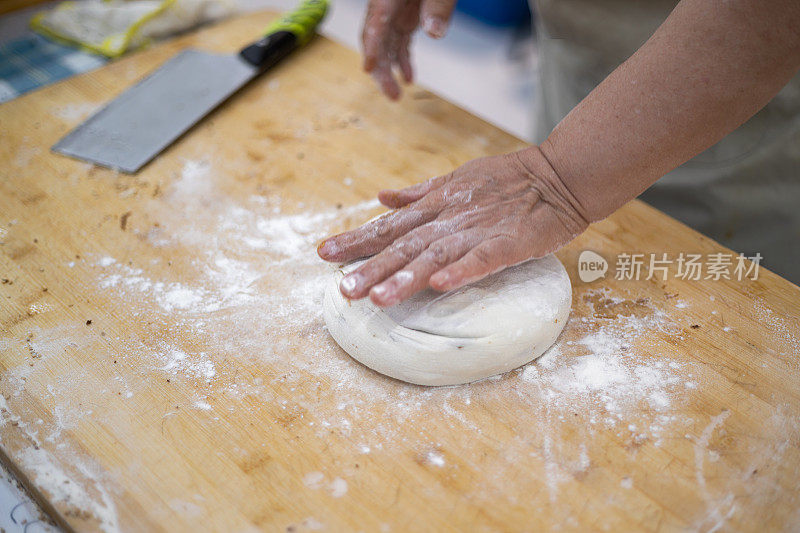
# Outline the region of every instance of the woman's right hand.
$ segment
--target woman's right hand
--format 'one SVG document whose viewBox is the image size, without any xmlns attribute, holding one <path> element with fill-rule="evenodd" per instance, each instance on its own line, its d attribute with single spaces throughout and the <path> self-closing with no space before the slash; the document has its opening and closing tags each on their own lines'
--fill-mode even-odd
<svg viewBox="0 0 800 533">
<path fill-rule="evenodd" d="M 394 73 L 394 66 L 398 69 L 404 81 L 409 84 L 413 79 L 413 70 L 411 65 L 409 48 L 412 34 L 420 24 L 429 36 L 438 39 L 445 35 L 456 0 L 369 0 L 362 36 L 364 59 L 364 70 L 372 75 L 385 95 L 394 100 L 400 98 L 401 90 Z"/>
<path fill-rule="evenodd" d="M 324 260 L 345 263 L 362 257 L 371 257 L 342 280 L 339 290 L 350 300 L 369 296 L 373 303 L 384 307 L 394 305 L 428 287 L 444 292 L 481 279 L 508 266 L 553 252 L 587 229 L 589 213 L 552 168 L 537 145 L 517 152 L 470 161 L 450 173 L 401 190 L 384 190 L 379 195 L 380 202 L 395 210 L 354 230 L 328 238 L 319 246 L 318 253 Z"/>
</svg>

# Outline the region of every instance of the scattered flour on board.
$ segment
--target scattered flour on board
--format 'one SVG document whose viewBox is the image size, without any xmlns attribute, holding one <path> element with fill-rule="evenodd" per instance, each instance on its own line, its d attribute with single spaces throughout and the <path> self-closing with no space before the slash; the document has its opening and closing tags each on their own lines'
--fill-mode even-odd
<svg viewBox="0 0 800 533">
<path fill-rule="evenodd" d="M 62 119 L 71 124 L 75 123 L 76 124 L 98 110 L 102 104 L 98 103 L 84 102 L 65 105 L 52 109 L 51 113 L 56 117 Z"/>
<path fill-rule="evenodd" d="M 443 467 L 445 464 L 445 460 L 441 453 L 434 451 L 430 451 L 426 456 L 426 460 L 432 465 L 439 467 Z"/>
<path fill-rule="evenodd" d="M 348 485 L 346 481 L 340 477 L 335 477 L 329 485 L 329 491 L 332 497 L 337 498 L 343 497 L 347 493 L 348 489 Z"/>
<path fill-rule="evenodd" d="M 185 161 L 179 178 L 172 185 L 174 196 L 186 198 L 204 197 L 213 191 L 213 183 L 211 173 L 212 167 L 209 161 L 205 159 L 195 159 Z"/>
<path fill-rule="evenodd" d="M 782 337 L 790 346 L 794 353 L 800 353 L 800 333 L 798 330 L 798 324 L 790 325 L 787 320 L 777 315 L 765 305 L 763 299 L 757 298 L 754 302 L 754 307 L 758 318 L 760 322 Z M 796 320 L 800 320 L 799 315 Z M 731 328 L 726 329 L 728 332 Z"/>
<path fill-rule="evenodd" d="M 702 521 L 698 528 L 712 533 L 720 530 L 736 511 L 735 494 L 732 492 L 716 497 L 709 492 L 704 470 L 704 464 L 705 456 L 709 454 L 708 446 L 713 435 L 723 424 L 730 415 L 730 411 L 724 410 L 718 415 L 714 416 L 694 443 L 695 467 L 695 477 L 702 496 L 707 503 L 709 511 Z"/>
<path fill-rule="evenodd" d="M 323 473 L 318 471 L 314 471 L 309 473 L 304 476 L 303 481 L 306 487 L 316 490 L 322 487 L 324 482 L 325 477 Z"/>
<path fill-rule="evenodd" d="M 125 308 L 126 316 L 149 335 L 144 338 L 105 338 L 119 348 L 113 357 L 134 362 L 142 374 L 192 382 L 194 392 L 189 403 L 195 415 L 217 420 L 218 398 L 253 399 L 287 413 L 287 419 L 306 426 L 321 441 L 336 433 L 352 443 L 354 453 L 368 454 L 371 461 L 400 448 L 413 448 L 428 467 L 448 469 L 457 461 L 445 461 L 435 437 L 402 430 L 424 424 L 432 408 L 452 434 L 469 433 L 476 441 L 487 437 L 470 413 L 474 404 L 495 405 L 514 397 L 537 423 L 515 428 L 515 433 L 484 466 L 483 477 L 469 496 L 478 499 L 508 497 L 519 461 L 532 457 L 541 462 L 551 501 L 557 501 L 560 485 L 589 469 L 595 452 L 591 447 L 597 432 L 613 432 L 623 443 L 661 445 L 664 437 L 685 434 L 695 421 L 680 416 L 682 406 L 704 378 L 703 370 L 690 362 L 675 360 L 659 337 L 680 335 L 680 325 L 655 302 L 637 303 L 637 312 L 606 315 L 594 309 L 596 301 L 612 307 L 631 304 L 631 297 L 604 289 L 581 289 L 575 306 L 587 306 L 572 317 L 557 343 L 536 362 L 503 375 L 460 387 L 425 388 L 384 379 L 354 362 L 339 349 L 326 332 L 320 311 L 323 288 L 334 267 L 321 262 L 314 247 L 326 235 L 349 228 L 377 213 L 379 205 L 375 200 L 335 209 L 299 205 L 256 194 L 237 203 L 216 193 L 219 172 L 205 160 L 187 160 L 168 191 L 169 209 L 160 214 L 158 226 L 137 234 L 149 245 L 161 249 L 155 257 L 170 257 L 170 251 L 180 249 L 181 269 L 166 268 L 164 260 L 82 254 L 77 262 L 95 272 L 98 293 Z M 138 395 L 147 379 L 128 381 L 120 373 L 99 389 L 87 387 L 84 375 L 71 375 L 50 392 L 53 402 L 62 406 L 53 429 L 26 429 L 39 442 L 56 439 L 88 413 L 76 407 L 102 401 L 104 394 L 117 394 L 124 400 Z M 35 332 L 24 347 L 20 339 L 0 337 L 0 346 L 20 346 L 38 355 L 36 366 L 68 353 L 79 353 L 93 341 L 82 326 Z M 98 481 L 85 479 L 69 502 L 85 508 L 105 524 L 115 522 Z M 300 479 L 309 490 L 327 490 L 334 497 L 347 497 L 349 471 L 326 475 L 311 471 Z M 1 377 L 15 396 L 36 380 L 40 367 L 25 364 Z M 762 316 L 791 340 L 791 330 L 765 309 Z M 580 415 L 583 425 L 565 433 L 565 421 Z M 627 476 L 619 482 L 620 489 L 631 489 L 637 480 Z M 58 477 L 42 475 L 42 483 L 47 489 Z M 256 372 L 236 372 L 244 364 Z M 715 502 L 726 495 L 710 494 Z"/>
<path fill-rule="evenodd" d="M 309 374 L 330 384 L 337 399 L 335 411 L 325 411 L 324 402 L 306 397 L 293 389 L 293 403 L 316 414 L 320 436 L 333 429 L 358 440 L 357 452 L 379 449 L 400 436 L 396 424 L 414 420 L 433 402 L 441 402 L 441 412 L 454 423 L 480 433 L 462 411 L 471 404 L 474 386 L 429 389 L 391 382 L 391 387 L 340 353 L 325 332 L 319 307 L 324 284 L 332 269 L 317 258 L 313 246 L 332 230 L 338 220 L 354 215 L 360 220 L 378 205 L 373 201 L 339 209 L 283 214 L 281 207 L 251 198 L 252 209 L 232 204 L 207 223 L 217 230 L 210 234 L 201 219 L 186 231 L 169 232 L 167 223 L 153 244 L 157 246 L 183 246 L 196 249 L 196 280 L 156 279 L 146 273 L 146 266 L 130 266 L 121 261 L 108 262 L 98 280 L 101 287 L 115 291 L 115 298 L 143 304 L 142 312 L 156 304 L 156 308 L 195 334 L 201 333 L 211 340 L 212 349 L 192 349 L 164 339 L 152 348 L 161 369 L 175 377 L 186 376 L 218 385 L 216 354 L 239 350 L 250 352 L 256 347 L 262 360 L 270 363 L 283 382 L 301 387 Z M 664 430 L 680 424 L 670 409 L 685 399 L 693 375 L 686 364 L 659 357 L 645 357 L 634 346 L 655 332 L 670 332 L 675 327 L 665 313 L 650 305 L 643 316 L 621 316 L 612 320 L 572 319 L 560 341 L 536 362 L 507 375 L 520 377 L 512 390 L 498 382 L 493 395 L 517 394 L 547 419 L 549 434 L 540 453 L 549 466 L 546 472 L 554 498 L 564 477 L 558 465 L 565 444 L 557 438 L 558 426 L 577 409 L 588 415 L 587 438 L 598 429 L 611 428 L 636 442 L 651 440 L 658 446 Z M 369 431 L 353 424 L 369 413 L 376 401 L 387 404 L 391 421 L 381 422 Z M 299 331 L 322 349 L 318 354 L 297 353 L 290 335 Z M 444 467 L 444 457 L 436 451 L 425 455 L 428 465 Z M 315 472 L 303 478 L 306 485 L 323 487 L 323 479 Z M 577 469 L 589 467 L 585 449 L 572 461 Z M 626 302 L 620 295 L 598 294 L 614 304 Z M 270 290 L 269 278 L 284 281 L 281 291 Z M 259 328 L 265 311 L 270 317 L 270 332 Z M 561 353 L 565 345 L 582 355 L 566 358 Z M 191 167 L 183 176 L 205 175 L 206 170 Z M 247 387 L 228 385 L 230 394 L 238 394 Z M 263 387 L 254 384 L 250 392 L 263 393 Z M 499 376 L 484 382 L 503 381 Z M 498 485 L 503 475 L 497 472 Z"/>
<path fill-rule="evenodd" d="M 211 405 L 208 402 L 204 401 L 197 401 L 193 404 L 195 408 L 202 410 L 209 411 L 213 409 Z"/>
<path fill-rule="evenodd" d="M 90 475 L 90 470 L 78 460 L 75 465 L 81 477 L 66 473 L 62 466 L 63 462 L 54 460 L 50 453 L 44 450 L 33 447 L 27 447 L 15 456 L 23 469 L 32 474 L 33 482 L 39 487 L 43 487 L 47 493 L 52 503 L 63 504 L 69 509 L 81 514 L 88 513 L 99 521 L 100 530 L 113 532 L 120 530 L 115 506 L 113 500 L 97 477 Z"/>
<path fill-rule="evenodd" d="M 34 157 L 35 157 L 41 153 L 41 148 L 37 146 L 35 142 L 31 142 L 31 144 L 24 144 L 19 147 L 15 155 L 14 162 L 14 166 L 21 168 L 27 167 Z M 28 142 L 28 137 L 23 141 Z"/>
<path fill-rule="evenodd" d="M 348 483 L 342 478 L 337 476 L 327 483 L 325 474 L 319 471 L 313 471 L 304 475 L 302 480 L 305 487 L 311 490 L 317 490 L 325 488 L 330 495 L 335 498 L 340 498 L 347 494 L 348 490 Z"/>
<path fill-rule="evenodd" d="M 683 363 L 665 358 L 644 358 L 635 348 L 635 344 L 642 341 L 650 332 L 670 332 L 674 327 L 669 318 L 659 310 L 651 309 L 645 317 L 620 316 L 612 320 L 578 319 L 582 324 L 575 324 L 575 319 L 570 320 L 570 325 L 579 327 L 583 332 L 571 340 L 562 340 L 545 353 L 535 364 L 526 365 L 521 373 L 522 380 L 532 385 L 550 406 L 563 410 L 580 408 L 591 413 L 589 424 L 600 423 L 615 426 L 628 418 L 631 413 L 646 407 L 655 415 L 646 427 L 634 432 L 641 436 L 656 437 L 655 443 L 660 444 L 658 437 L 665 427 L 676 420 L 669 410 L 673 401 L 682 399 L 685 395 L 683 391 L 693 374 Z M 565 360 L 562 356 L 561 347 L 562 343 L 581 354 Z M 585 294 L 602 296 L 614 303 L 620 303 L 603 290 L 589 290 Z"/>
</svg>

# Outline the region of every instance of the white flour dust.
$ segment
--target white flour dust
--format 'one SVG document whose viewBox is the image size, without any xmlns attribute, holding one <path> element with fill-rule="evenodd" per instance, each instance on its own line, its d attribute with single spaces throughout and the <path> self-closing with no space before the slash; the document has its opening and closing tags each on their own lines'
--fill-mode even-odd
<svg viewBox="0 0 800 533">
<path fill-rule="evenodd" d="M 56 117 L 63 120 L 69 124 L 76 124 L 85 119 L 100 108 L 102 104 L 89 102 L 80 102 L 82 103 L 69 104 L 54 108 L 51 110 L 51 114 Z"/>
<path fill-rule="evenodd" d="M 760 322 L 768 327 L 774 332 L 784 339 L 794 353 L 800 353 L 800 334 L 795 326 L 790 325 L 786 320 L 776 314 L 764 304 L 763 299 L 757 298 L 754 303 L 756 314 Z M 722 328 L 726 331 L 730 331 L 732 328 Z"/>
<path fill-rule="evenodd" d="M 426 460 L 432 465 L 439 467 L 445 466 L 445 460 L 441 453 L 434 451 L 430 451 L 426 456 Z"/>
<path fill-rule="evenodd" d="M 692 373 L 685 363 L 664 358 L 644 359 L 634 345 L 651 332 L 671 332 L 675 326 L 662 311 L 650 309 L 647 315 L 640 317 L 632 315 L 616 317 L 613 321 L 594 318 L 572 319 L 568 327 L 583 332 L 568 341 L 563 339 L 547 352 L 534 364 L 526 366 L 521 373 L 522 380 L 536 387 L 543 400 L 563 410 L 579 407 L 593 413 L 588 422 L 616 425 L 626 420 L 631 412 L 646 408 L 656 415 L 645 427 L 638 428 L 634 425 L 628 425 L 628 429 L 638 435 L 658 436 L 675 418 L 670 412 L 671 402 L 685 398 L 685 389 L 693 388 Z M 585 296 L 601 297 L 614 302 L 607 291 L 586 291 Z M 562 356 L 562 346 L 569 346 L 577 355 L 565 360 Z"/>
<path fill-rule="evenodd" d="M 98 520 L 102 531 L 120 531 L 114 501 L 99 480 L 100 476 L 95 475 L 79 460 L 74 464 L 78 472 L 75 476 L 68 475 L 56 460 L 52 458 L 49 452 L 38 448 L 30 447 L 22 450 L 16 457 L 23 469 L 32 473 L 33 482 L 46 490 L 52 503 L 66 505 L 67 514 L 73 514 L 77 516 L 90 515 Z"/>
<path fill-rule="evenodd" d="M 708 450 L 709 443 L 715 431 L 719 429 L 730 415 L 730 411 L 726 410 L 713 417 L 700 436 L 695 442 L 694 448 L 696 480 L 702 496 L 709 505 L 709 512 L 707 517 L 703 520 L 702 529 L 711 532 L 719 530 L 735 512 L 736 508 L 734 501 L 735 495 L 730 493 L 721 498 L 714 498 L 709 492 L 704 472 L 704 463 L 706 455 L 710 455 L 710 459 L 714 457 Z M 711 522 L 710 527 L 706 524 L 706 520 Z"/>
<path fill-rule="evenodd" d="M 327 483 L 325 473 L 318 471 L 307 473 L 303 478 L 303 483 L 308 489 L 315 490 L 326 489 L 329 494 L 335 498 L 340 498 L 346 495 L 348 491 L 348 483 L 342 478 L 337 476 Z"/>
<path fill-rule="evenodd" d="M 88 416 L 91 412 L 80 413 L 76 410 L 65 410 L 63 405 L 56 405 L 55 417 L 58 421 L 56 430 L 46 426 L 41 418 L 28 423 L 19 416 L 12 414 L 6 398 L 0 393 L 0 428 L 10 424 L 20 430 L 31 444 L 19 450 L 13 457 L 20 467 L 30 476 L 33 483 L 47 495 L 51 502 L 62 505 L 68 515 L 84 518 L 93 517 L 104 531 L 120 531 L 116 508 L 108 486 L 108 476 L 88 457 L 75 451 L 70 443 L 59 439 L 62 430 L 71 426 L 82 416 Z M 50 452 L 43 447 L 43 443 L 53 443 L 57 441 L 56 452 Z M 25 383 L 25 375 L 16 378 Z M 43 349 L 42 344 L 37 344 L 38 349 Z"/>
<path fill-rule="evenodd" d="M 284 413 L 289 430 L 323 443 L 333 434 L 350 444 L 360 460 L 377 461 L 411 449 L 423 466 L 445 474 L 478 444 L 497 450 L 481 464 L 481 477 L 464 495 L 481 503 L 506 498 L 516 505 L 524 504 L 526 495 L 516 476 L 520 464 L 537 465 L 552 503 L 567 513 L 570 502 L 559 499 L 562 485 L 591 470 L 594 459 L 603 455 L 598 436 L 612 436 L 634 451 L 648 445 L 659 448 L 667 438 L 683 439 L 698 422 L 682 415 L 689 399 L 707 379 L 706 370 L 679 358 L 668 342 L 682 339 L 680 314 L 688 308 L 593 288 L 576 290 L 572 317 L 556 344 L 536 362 L 503 375 L 460 387 L 424 388 L 386 379 L 349 359 L 327 334 L 321 315 L 322 289 L 333 267 L 319 260 L 314 247 L 324 236 L 356 226 L 380 212 L 375 201 L 337 207 L 303 204 L 255 194 L 235 202 L 220 192 L 226 175 L 206 160 L 188 160 L 166 192 L 167 205 L 158 215 L 158 225 L 132 228 L 147 252 L 120 258 L 84 251 L 68 265 L 93 273 L 98 298 L 108 302 L 129 321 L 126 334 L 87 335 L 84 323 L 31 332 L 28 339 L 0 336 L 0 346 L 30 354 L 29 361 L 3 374 L 0 383 L 15 402 L 27 387 L 56 405 L 53 424 L 25 425 L 24 431 L 35 443 L 61 443 L 66 431 L 87 419 L 104 424 L 91 405 L 101 405 L 111 394 L 119 401 L 136 401 L 152 378 L 187 383 L 192 393 L 185 410 L 165 405 L 163 419 L 189 411 L 212 424 L 223 421 L 226 411 L 246 399 Z M 49 365 L 65 354 L 109 352 L 108 357 L 137 369 L 136 379 L 121 371 L 99 386 L 80 373 L 66 375 L 58 385 L 42 391 Z M 61 497 L 107 524 L 115 524 L 114 511 L 99 477 L 73 478 L 77 492 Z M 325 491 L 331 498 L 351 498 L 352 481 L 361 471 L 346 470 L 302 473 L 297 481 L 307 491 Z M 481 411 L 501 418 L 509 401 L 526 412 L 531 422 L 513 427 L 513 435 L 500 443 L 484 432 Z M 60 456 L 39 462 L 37 481 L 51 492 L 66 473 L 59 471 Z M 629 472 L 621 472 L 614 485 L 624 492 L 638 487 L 632 458 Z M 724 502 L 725 495 L 708 484 L 708 502 Z M 718 512 L 725 520 L 730 508 L 721 506 Z M 38 458 L 39 452 L 25 452 L 28 459 Z M 3 422 L 12 423 L 8 408 Z"/>
<path fill-rule="evenodd" d="M 27 167 L 32 160 L 41 153 L 41 149 L 34 141 L 29 144 L 24 144 L 18 148 L 13 161 L 15 166 L 21 168 Z M 23 140 L 27 143 L 30 139 L 26 138 Z"/>
</svg>

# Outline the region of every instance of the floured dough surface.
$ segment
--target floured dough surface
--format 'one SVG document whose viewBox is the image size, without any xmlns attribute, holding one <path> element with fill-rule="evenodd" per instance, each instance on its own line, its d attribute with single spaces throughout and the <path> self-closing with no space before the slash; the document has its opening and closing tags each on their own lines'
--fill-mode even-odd
<svg viewBox="0 0 800 533">
<path fill-rule="evenodd" d="M 358 267 L 360 262 L 348 265 L 333 274 L 326 288 L 324 299 L 324 317 L 329 331 L 338 344 L 355 359 L 378 372 L 408 382 L 424 385 L 449 385 L 466 383 L 514 369 L 537 358 L 553 344 L 566 323 L 571 305 L 571 286 L 567 273 L 558 259 L 551 255 L 509 268 L 475 283 L 444 294 L 428 289 L 391 308 L 381 309 L 367 299 L 349 301 L 341 295 L 338 285 L 344 275 Z"/>
</svg>

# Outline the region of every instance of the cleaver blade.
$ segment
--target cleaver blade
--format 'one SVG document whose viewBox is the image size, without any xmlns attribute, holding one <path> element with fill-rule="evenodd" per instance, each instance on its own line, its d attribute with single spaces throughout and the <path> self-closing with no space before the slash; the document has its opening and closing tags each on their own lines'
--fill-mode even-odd
<svg viewBox="0 0 800 533">
<path fill-rule="evenodd" d="M 236 55 L 219 55 L 191 49 L 180 53 L 138 84 L 129 89 L 63 138 L 52 149 L 56 152 L 128 173 L 135 173 L 189 129 L 258 74 L 258 69 Z"/>
</svg>

